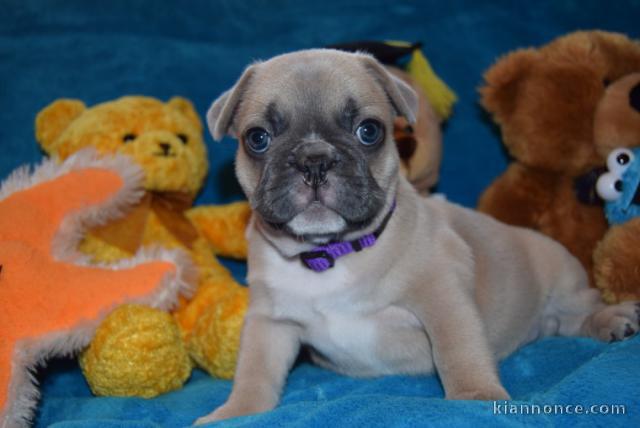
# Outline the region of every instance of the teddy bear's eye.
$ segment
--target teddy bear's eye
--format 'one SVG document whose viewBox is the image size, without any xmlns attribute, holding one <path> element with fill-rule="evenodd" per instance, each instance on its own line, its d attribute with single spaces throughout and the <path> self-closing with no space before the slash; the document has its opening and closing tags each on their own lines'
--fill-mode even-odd
<svg viewBox="0 0 640 428">
<path fill-rule="evenodd" d="M 128 142 L 135 140 L 137 136 L 135 135 L 137 134 L 130 133 L 126 133 L 122 138 L 122 139 L 125 143 Z"/>
<path fill-rule="evenodd" d="M 189 139 L 187 135 L 183 133 L 178 133 L 177 136 L 182 142 L 183 144 L 187 144 Z"/>
<path fill-rule="evenodd" d="M 605 77 L 606 78 L 603 78 L 602 82 L 604 87 L 606 88 L 607 87 L 611 84 L 611 80 L 609 78 Z"/>
</svg>

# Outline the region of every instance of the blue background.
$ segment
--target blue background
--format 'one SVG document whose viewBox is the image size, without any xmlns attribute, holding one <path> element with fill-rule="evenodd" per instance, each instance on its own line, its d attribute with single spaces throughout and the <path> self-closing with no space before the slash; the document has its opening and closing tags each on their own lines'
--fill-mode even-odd
<svg viewBox="0 0 640 428">
<path fill-rule="evenodd" d="M 463 0 L 410 2 L 362 1 L 154 1 L 150 0 L 72 1 L 1 0 L 0 5 L 0 178 L 21 164 L 35 162 L 43 158 L 34 139 L 33 123 L 37 112 L 58 97 L 78 98 L 91 105 L 129 94 L 151 95 L 165 100 L 176 94 L 191 99 L 203 116 L 214 97 L 233 84 L 247 63 L 288 51 L 362 39 L 423 41 L 424 51 L 437 72 L 458 93 L 459 101 L 444 131 L 444 155 L 439 191 L 455 202 L 474 207 L 481 191 L 505 168 L 507 162 L 498 133 L 477 104 L 482 74 L 500 55 L 520 47 L 538 46 L 572 30 L 596 28 L 623 32 L 637 39 L 640 1 L 467 1 Z M 501 365 L 505 384 L 517 400 L 583 403 L 628 403 L 628 416 L 539 417 L 493 416 L 487 403 L 444 402 L 437 377 L 393 377 L 370 380 L 351 380 L 302 363 L 294 372 L 280 408 L 270 414 L 242 419 L 231 426 L 296 423 L 300 425 L 449 425 L 587 424 L 622 425 L 632 421 L 640 427 L 639 339 L 609 346 L 586 339 L 549 339 L 521 350 Z M 45 385 L 38 425 L 65 426 L 117 426 L 184 425 L 222 402 L 229 390 L 229 382 L 215 381 L 197 370 L 185 389 L 153 400 L 92 398 L 74 362 L 58 361 L 41 375 Z M 222 203 L 242 198 L 232 172 L 233 140 L 214 145 L 209 136 L 211 173 L 197 204 Z M 233 264 L 234 273 L 241 278 L 245 272 L 242 264 Z"/>
</svg>

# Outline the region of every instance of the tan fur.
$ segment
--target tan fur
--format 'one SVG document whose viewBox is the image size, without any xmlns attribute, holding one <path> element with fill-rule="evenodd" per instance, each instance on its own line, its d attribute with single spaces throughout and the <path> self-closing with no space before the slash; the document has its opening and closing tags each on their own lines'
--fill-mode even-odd
<svg viewBox="0 0 640 428">
<path fill-rule="evenodd" d="M 624 224 L 612 227 L 595 249 L 594 258 L 599 261 L 596 266 L 595 275 L 596 282 L 601 285 L 605 299 L 614 302 L 629 300 L 634 300 L 638 298 L 638 284 L 640 284 L 640 266 L 638 262 L 638 250 L 637 241 L 640 234 L 640 218 L 635 218 Z"/>
<path fill-rule="evenodd" d="M 629 95 L 632 89 L 640 83 L 640 65 L 637 72 L 630 74 L 610 85 L 606 91 L 596 110 L 594 121 L 594 140 L 596 148 L 602 157 L 606 158 L 611 151 L 617 148 L 624 147 L 634 148 L 640 146 L 640 113 L 629 105 Z"/>
<path fill-rule="evenodd" d="M 311 345 L 315 362 L 348 375 L 365 376 L 400 373 L 439 373 L 448 399 L 505 399 L 509 397 L 499 380 L 495 361 L 537 337 L 552 334 L 570 335 L 589 334 L 609 340 L 610 333 L 622 338 L 625 322 L 638 328 L 633 306 L 603 308 L 597 290 L 587 288 L 587 276 L 577 260 L 555 241 L 529 230 L 504 225 L 484 215 L 436 198 L 421 198 L 398 170 L 398 157 L 394 144 L 384 145 L 384 156 L 370 164 L 371 171 L 386 193 L 386 204 L 372 224 L 365 230 L 344 237 L 345 241 L 370 232 L 379 226 L 395 198 L 397 206 L 376 245 L 337 260 L 335 267 L 319 274 L 304 267 L 296 255 L 315 246 L 267 226 L 258 213 L 253 216 L 246 234 L 249 242 L 248 279 L 251 289 L 251 300 L 244 327 L 233 390 L 227 402 L 197 424 L 264 411 L 276 407 L 289 370 L 302 344 Z M 390 91 L 388 85 L 401 85 L 398 81 L 363 72 L 363 67 L 374 67 L 369 57 L 328 51 L 306 51 L 282 56 L 253 67 L 250 84 L 243 83 L 214 104 L 208 120 L 213 131 L 231 127 L 239 135 L 251 126 L 275 96 L 283 109 L 299 103 L 320 102 L 325 110 L 337 107 L 350 94 L 390 125 L 396 113 L 410 117 L 415 104 L 402 86 Z M 237 174 L 250 199 L 260 171 L 248 161 L 241 146 L 238 152 Z M 310 93 L 321 88 L 326 97 L 300 98 L 302 87 Z M 398 107 L 394 112 L 387 97 L 392 92 L 391 101 Z M 239 104 L 225 105 L 230 99 Z"/>
</svg>

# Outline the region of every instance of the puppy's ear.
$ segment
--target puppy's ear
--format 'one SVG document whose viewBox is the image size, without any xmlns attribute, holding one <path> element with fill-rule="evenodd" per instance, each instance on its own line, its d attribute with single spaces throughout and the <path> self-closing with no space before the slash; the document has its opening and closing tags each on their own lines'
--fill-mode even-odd
<svg viewBox="0 0 640 428">
<path fill-rule="evenodd" d="M 411 124 L 415 123 L 419 105 L 418 96 L 412 88 L 402 80 L 388 72 L 379 62 L 369 55 L 362 55 L 361 58 L 366 68 L 378 81 L 386 93 L 393 105 L 398 115 L 403 117 Z"/>
<path fill-rule="evenodd" d="M 225 92 L 217 99 L 212 104 L 207 113 L 207 123 L 214 140 L 219 141 L 229 132 L 233 122 L 234 117 L 238 107 L 241 102 L 250 81 L 255 72 L 256 65 L 255 64 L 248 67 L 234 86 Z"/>
</svg>

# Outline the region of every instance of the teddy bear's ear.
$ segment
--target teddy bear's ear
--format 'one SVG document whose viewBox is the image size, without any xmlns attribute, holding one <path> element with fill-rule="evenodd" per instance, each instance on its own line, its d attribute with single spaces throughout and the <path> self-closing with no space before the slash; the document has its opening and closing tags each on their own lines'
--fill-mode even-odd
<svg viewBox="0 0 640 428">
<path fill-rule="evenodd" d="M 197 126 L 199 131 L 202 131 L 203 127 L 202 123 L 198 114 L 192 103 L 187 99 L 179 96 L 175 96 L 168 101 L 167 105 L 185 115 L 193 124 Z"/>
<path fill-rule="evenodd" d="M 86 110 L 86 106 L 82 101 L 73 99 L 59 99 L 50 104 L 38 113 L 35 123 L 36 139 L 46 153 L 52 154 L 53 149 L 53 145 L 56 140 L 69 125 L 73 121 Z"/>
<path fill-rule="evenodd" d="M 481 103 L 485 109 L 493 115 L 496 121 L 501 122 L 508 119 L 513 112 L 516 106 L 516 102 L 519 98 L 518 93 L 522 83 L 530 73 L 531 69 L 539 54 L 535 49 L 522 49 L 509 54 L 498 60 L 489 70 L 485 72 L 484 78 L 485 84 L 480 89 L 481 99 Z"/>
</svg>

